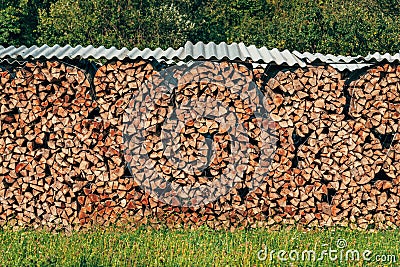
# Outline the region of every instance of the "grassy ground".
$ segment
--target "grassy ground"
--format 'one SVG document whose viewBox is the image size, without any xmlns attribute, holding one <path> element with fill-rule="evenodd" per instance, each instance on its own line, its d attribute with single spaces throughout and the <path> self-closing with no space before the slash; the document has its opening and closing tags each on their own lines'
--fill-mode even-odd
<svg viewBox="0 0 400 267">
<path fill-rule="evenodd" d="M 315 231 L 283 230 L 277 231 L 257 230 L 235 231 L 237 232 L 214 231 L 205 228 L 196 230 L 153 230 L 145 228 L 132 231 L 108 228 L 104 230 L 99 229 L 85 232 L 61 233 L 52 233 L 41 231 L 22 231 L 0 230 L 0 266 L 7 266 L 396 266 L 400 265 L 400 231 L 369 232 L 340 229 L 321 230 Z M 304 252 L 304 261 L 302 255 L 304 250 L 314 250 L 316 254 L 315 262 L 311 253 Z M 386 258 L 386 262 L 376 261 L 377 257 Z M 360 260 L 356 260 L 356 249 L 360 255 Z M 349 253 L 346 261 L 346 253 L 349 249 L 354 251 Z M 257 255 L 261 249 L 268 249 L 266 254 L 262 251 Z M 287 254 L 278 251 L 283 250 L 290 254 L 291 260 Z M 329 257 L 329 249 L 338 251 L 331 251 L 331 261 Z M 363 252 L 368 259 L 363 260 Z M 279 255 L 287 261 L 279 260 Z M 323 250 L 327 250 L 327 255 L 323 254 Z M 275 250 L 272 255 L 271 262 L 271 250 Z M 318 259 L 323 255 L 323 261 Z M 363 251 L 370 250 L 371 254 Z M 395 260 L 390 255 L 395 255 Z"/>
</svg>

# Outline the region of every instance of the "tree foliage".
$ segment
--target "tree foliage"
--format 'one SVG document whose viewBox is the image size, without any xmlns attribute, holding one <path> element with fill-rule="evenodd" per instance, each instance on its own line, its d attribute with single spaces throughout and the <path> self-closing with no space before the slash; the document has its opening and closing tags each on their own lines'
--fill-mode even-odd
<svg viewBox="0 0 400 267">
<path fill-rule="evenodd" d="M 164 47 L 171 46 L 178 46 L 187 40 L 187 33 L 192 29 L 193 25 L 189 20 L 187 14 L 181 14 L 176 6 L 172 3 L 168 3 L 151 0 L 147 0 L 139 2 L 135 1 L 94 0 L 90 1 L 84 0 L 73 1 L 69 0 L 60 0 L 51 5 L 49 12 L 40 10 L 40 23 L 38 29 L 40 36 L 38 40 L 39 43 L 57 44 L 88 45 L 101 46 L 99 45 L 121 47 L 125 46 L 129 48 L 138 47 L 142 48 L 149 47 L 154 48 L 160 46 Z"/>
<path fill-rule="evenodd" d="M 167 0 L 163 1 L 151 0 L 48 0 L 44 1 L 34 0 L 0 0 L 0 45 L 60 44 L 105 46 L 151 48 L 161 47 L 165 48 L 182 46 L 186 41 L 221 42 L 243 42 L 248 45 L 264 46 L 271 48 L 338 54 L 365 54 L 376 51 L 394 53 L 399 51 L 400 39 L 400 0 L 368 0 L 364 1 L 344 0 L 233 0 Z"/>
<path fill-rule="evenodd" d="M 56 1 L 56 0 L 0 0 L 0 45 L 27 45 L 29 46 L 37 43 L 38 34 L 36 30 L 38 25 L 39 19 L 38 13 L 39 9 L 48 9 L 50 3 Z"/>
</svg>

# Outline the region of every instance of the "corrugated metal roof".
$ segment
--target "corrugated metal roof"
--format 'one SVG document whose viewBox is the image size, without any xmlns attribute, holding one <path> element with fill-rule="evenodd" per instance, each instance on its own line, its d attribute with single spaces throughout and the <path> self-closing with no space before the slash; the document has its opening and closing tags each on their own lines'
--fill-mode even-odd
<svg viewBox="0 0 400 267">
<path fill-rule="evenodd" d="M 350 56 L 337 56 L 329 54 L 325 55 L 318 53 L 313 54 L 308 52 L 302 53 L 301 53 L 297 51 L 293 51 L 293 54 L 302 60 L 310 64 L 313 63 L 334 63 L 338 64 L 343 63 L 347 64 L 364 62 L 364 60 L 362 56 L 358 56 L 354 57 Z"/>
<path fill-rule="evenodd" d="M 369 54 L 365 57 L 361 56 L 336 56 L 329 54 L 325 55 L 318 53 L 313 54 L 308 52 L 302 53 L 294 50 L 293 54 L 305 62 L 309 64 L 316 63 L 321 63 L 330 64 L 339 70 L 350 70 L 350 71 L 370 66 L 375 63 L 387 62 L 389 63 L 400 62 L 400 54 L 398 53 L 391 55 L 387 53 L 385 54 L 381 54 L 377 52 L 373 54 Z"/>
<path fill-rule="evenodd" d="M 302 67 L 306 64 L 287 50 L 279 51 L 277 48 L 270 50 L 265 47 L 258 48 L 253 45 L 249 46 L 245 46 L 244 43 L 233 43 L 229 45 L 223 42 L 218 45 L 212 42 L 207 44 L 200 42 L 193 44 L 191 42 L 187 42 L 184 47 L 178 49 L 179 53 L 175 56 L 181 60 L 189 58 L 196 59 L 202 58 L 207 59 L 216 59 L 220 60 L 226 58 L 232 60 L 250 61 L 258 63 L 284 65 L 293 66 L 297 65 Z"/>
<path fill-rule="evenodd" d="M 387 53 L 383 54 L 383 55 L 379 53 L 375 53 L 373 54 L 369 54 L 369 55 L 365 57 L 365 60 L 372 63 L 373 62 L 387 62 L 391 63 L 396 62 L 400 62 L 400 54 L 398 53 L 391 55 Z"/>
<path fill-rule="evenodd" d="M 7 59 L 0 59 L 0 67 L 2 64 L 11 65 L 18 65 L 22 66 L 26 64 L 26 61 L 22 60 L 15 59 L 9 58 L 5 58 Z"/>
<path fill-rule="evenodd" d="M 308 64 L 312 64 L 319 63 L 328 64 L 340 71 L 348 70 L 352 71 L 368 67 L 376 63 L 387 62 L 391 63 L 396 62 L 400 62 L 400 54 L 391 55 L 387 53 L 383 55 L 379 53 L 370 54 L 365 57 L 361 56 L 337 56 L 329 54 L 325 55 L 318 53 L 313 54 L 308 52 L 302 53 L 293 50 L 293 54 L 303 61 Z"/>
<path fill-rule="evenodd" d="M 368 67 L 372 65 L 373 64 L 365 63 L 358 64 L 356 63 L 350 64 L 344 63 L 340 63 L 342 64 L 328 64 L 331 66 L 336 69 L 340 71 L 344 71 L 346 70 L 353 71 Z"/>
<path fill-rule="evenodd" d="M 275 48 L 270 50 L 265 47 L 258 48 L 253 45 L 247 46 L 243 43 L 237 43 L 227 44 L 223 42 L 219 44 L 199 42 L 195 44 L 188 42 L 184 46 L 177 49 L 169 48 L 165 50 L 159 48 L 152 50 L 147 48 L 143 50 L 136 48 L 129 50 L 126 48 L 118 49 L 114 47 L 108 48 L 101 46 L 96 48 L 92 46 L 83 47 L 81 46 L 71 47 L 70 45 L 62 46 L 56 45 L 51 47 L 47 45 L 27 47 L 25 46 L 17 47 L 13 46 L 7 47 L 0 46 L 0 61 L 20 60 L 24 60 L 44 58 L 49 59 L 54 58 L 63 59 L 67 58 L 72 59 L 87 59 L 91 58 L 98 59 L 102 58 L 107 60 L 116 59 L 122 60 L 127 58 L 132 59 L 140 58 L 147 59 L 153 58 L 157 60 L 171 60 L 182 61 L 204 59 L 220 60 L 224 59 L 246 61 L 261 64 L 268 64 L 305 67 L 308 64 L 313 64 L 317 63 L 328 64 L 341 71 L 346 70 L 354 70 L 370 66 L 372 64 L 382 62 L 400 62 L 400 53 L 394 55 L 374 53 L 365 57 L 359 56 L 337 56 L 329 54 L 325 55 L 318 53 L 313 54 L 308 52 L 302 53 L 297 51 L 289 52 L 288 50 L 280 51 Z"/>
<path fill-rule="evenodd" d="M 26 59 L 33 58 L 57 58 L 61 59 L 68 58 L 72 59 L 79 58 L 85 58 L 83 59 L 92 58 L 98 59 L 103 58 L 110 59 L 117 58 L 121 60 L 127 57 L 129 51 L 126 47 L 119 50 L 114 47 L 107 49 L 103 46 L 96 48 L 92 46 L 83 47 L 81 46 L 72 47 L 68 45 L 62 47 L 57 45 L 50 47 L 48 45 L 44 45 L 40 47 L 34 46 L 29 47 L 24 46 L 18 47 L 11 46 L 6 48 L 0 45 L 0 58 Z"/>
<path fill-rule="evenodd" d="M 103 58 L 110 60 L 115 58 L 121 60 L 127 58 L 133 59 L 141 57 L 145 59 L 149 58 L 171 60 L 204 59 L 215 59 L 219 60 L 224 59 L 249 61 L 261 63 L 304 67 L 305 63 L 287 50 L 281 51 L 274 49 L 270 50 L 264 47 L 258 48 L 253 45 L 247 47 L 242 43 L 236 43 L 228 44 L 224 43 L 216 44 L 212 42 L 207 44 L 200 42 L 194 44 L 188 41 L 185 46 L 177 49 L 169 48 L 165 50 L 159 48 L 152 50 L 147 48 L 143 50 L 136 48 L 130 50 L 123 48 L 119 50 L 114 47 L 107 49 L 103 46 L 96 48 L 92 46 L 84 47 L 80 46 L 72 47 L 68 45 L 62 47 L 58 45 L 52 46 L 44 45 L 40 47 L 35 46 L 29 47 L 24 46 L 18 47 L 11 46 L 6 48 L 0 45 L 0 59 L 10 58 L 15 59 L 44 58 L 57 58 L 62 59 L 67 58 L 72 59 L 81 58 L 85 59 L 90 58 L 98 59 Z"/>
</svg>

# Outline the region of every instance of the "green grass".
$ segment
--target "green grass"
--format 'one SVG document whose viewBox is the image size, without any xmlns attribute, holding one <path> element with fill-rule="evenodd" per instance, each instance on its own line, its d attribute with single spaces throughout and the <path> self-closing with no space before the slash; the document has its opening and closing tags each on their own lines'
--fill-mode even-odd
<svg viewBox="0 0 400 267">
<path fill-rule="evenodd" d="M 240 230 L 234 232 L 220 231 L 215 231 L 205 228 L 194 230 L 154 230 L 147 228 L 141 228 L 137 230 L 110 229 L 94 229 L 83 232 L 61 233 L 53 233 L 42 231 L 24 230 L 20 231 L 0 230 L 0 266 L 7 266 L 398 266 L 400 254 L 400 231 L 386 231 L 370 232 L 338 228 L 325 230 L 305 231 L 290 229 L 275 231 L 259 230 Z M 372 259 L 377 255 L 396 255 L 396 263 L 385 263 L 373 261 L 346 261 L 344 255 L 342 261 L 329 261 L 326 255 L 323 261 L 301 261 L 301 251 L 306 250 L 316 250 L 317 258 L 324 249 L 336 249 L 339 237 L 347 241 L 347 246 L 343 251 L 350 249 L 357 250 L 361 253 L 367 249 L 372 251 Z M 300 253 L 300 261 L 279 261 L 275 252 L 273 261 L 269 261 L 269 252 L 266 260 L 262 261 L 257 258 L 257 252 L 266 246 L 270 250 L 283 250 L 287 251 L 296 250 Z"/>
</svg>

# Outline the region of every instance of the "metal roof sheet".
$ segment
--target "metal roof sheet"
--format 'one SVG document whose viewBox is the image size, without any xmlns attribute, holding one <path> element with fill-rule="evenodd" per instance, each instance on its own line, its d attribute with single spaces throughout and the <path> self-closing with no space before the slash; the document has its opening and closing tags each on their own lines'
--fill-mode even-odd
<svg viewBox="0 0 400 267">
<path fill-rule="evenodd" d="M 188 58 L 197 59 L 201 58 L 208 59 L 219 59 L 217 60 L 225 59 L 258 62 L 256 63 L 272 64 L 305 67 L 306 64 L 287 50 L 281 51 L 275 48 L 270 50 L 265 47 L 258 48 L 253 45 L 249 46 L 245 46 L 244 43 L 233 43 L 228 45 L 224 42 L 217 44 L 212 42 L 207 44 L 200 42 L 194 44 L 188 41 L 183 48 L 178 49 L 176 56 L 177 59 L 183 60 Z"/>
<path fill-rule="evenodd" d="M 293 54 L 303 61 L 308 64 L 312 64 L 319 63 L 328 64 L 340 71 L 348 70 L 352 71 L 360 69 L 371 66 L 376 63 L 387 62 L 391 63 L 396 62 L 400 62 L 400 54 L 391 55 L 387 53 L 383 55 L 379 53 L 370 54 L 364 57 L 359 55 L 360 56 L 337 56 L 329 54 L 325 55 L 318 53 L 313 54 L 308 52 L 302 53 L 293 50 Z"/>
<path fill-rule="evenodd" d="M 237 43 L 227 44 L 223 42 L 219 44 L 211 43 L 206 44 L 199 42 L 195 44 L 188 42 L 184 46 L 177 49 L 169 48 L 165 50 L 159 48 L 152 50 L 147 48 L 143 50 L 136 48 L 129 50 L 127 48 L 117 49 L 113 47 L 107 49 L 103 46 L 96 48 L 92 46 L 83 47 L 81 46 L 72 47 L 68 45 L 64 46 L 55 45 L 51 47 L 47 45 L 27 47 L 25 46 L 17 47 L 13 46 L 7 47 L 0 46 L 0 59 L 10 58 L 14 59 L 47 58 L 57 58 L 62 59 L 67 58 L 72 59 L 81 58 L 85 59 L 90 58 L 98 59 L 103 58 L 110 60 L 116 58 L 120 60 L 127 58 L 133 59 L 140 58 L 148 59 L 149 58 L 171 60 L 204 59 L 215 59 L 219 60 L 223 59 L 247 61 L 269 64 L 295 66 L 295 65 L 304 67 L 305 63 L 287 50 L 281 51 L 274 49 L 270 50 L 264 47 L 258 48 L 253 45 L 247 47 L 242 43 Z"/>
<path fill-rule="evenodd" d="M 121 60 L 127 57 L 129 51 L 126 47 L 119 50 L 114 47 L 107 49 L 103 46 L 96 48 L 92 46 L 83 47 L 79 45 L 75 47 L 68 45 L 62 47 L 57 45 L 51 47 L 47 45 L 44 45 L 40 47 L 34 46 L 29 47 L 24 46 L 18 47 L 11 46 L 6 48 L 0 45 L 0 58 L 26 59 L 33 58 L 37 59 L 43 57 L 48 59 L 53 58 L 57 58 L 61 59 L 68 58 L 72 59 L 79 58 L 93 58 L 97 59 L 102 58 L 110 59 L 117 58 Z"/>
<path fill-rule="evenodd" d="M 28 47 L 24 46 L 18 47 L 13 46 L 7 47 L 0 46 L 0 61 L 17 62 L 13 60 L 24 60 L 44 58 L 49 59 L 54 58 L 63 59 L 67 58 L 72 59 L 88 59 L 90 58 L 99 59 L 103 58 L 108 60 L 115 59 L 122 60 L 127 58 L 132 59 L 140 58 L 147 59 L 153 58 L 157 60 L 164 60 L 168 61 L 172 60 L 181 61 L 205 59 L 220 60 L 224 59 L 244 61 L 261 64 L 268 64 L 305 67 L 309 64 L 329 64 L 339 70 L 354 70 L 370 66 L 371 64 L 383 62 L 400 62 L 400 53 L 393 55 L 376 53 L 367 55 L 366 57 L 358 56 L 337 56 L 329 54 L 325 55 L 318 53 L 313 54 L 308 52 L 302 53 L 295 51 L 291 52 L 287 50 L 281 51 L 277 49 L 268 49 L 265 47 L 258 48 L 253 45 L 247 46 L 243 43 L 237 43 L 227 44 L 224 42 L 217 44 L 211 42 L 206 44 L 202 42 L 194 44 L 188 41 L 184 46 L 176 49 L 170 47 L 164 50 L 160 48 L 153 50 L 147 48 L 143 50 L 136 48 L 129 50 L 126 48 L 118 49 L 114 47 L 106 48 L 102 46 L 96 48 L 92 46 L 83 47 L 79 45 L 73 48 L 69 45 L 63 46 L 57 45 L 51 46 L 45 45 Z"/>
<path fill-rule="evenodd" d="M 383 54 L 383 55 L 377 52 L 376 53 L 367 55 L 365 58 L 366 61 L 371 62 L 387 62 L 391 63 L 396 62 L 400 62 L 400 54 L 398 53 L 391 55 L 387 53 Z"/>
<path fill-rule="evenodd" d="M 337 56 L 329 54 L 325 55 L 318 53 L 313 54 L 308 52 L 302 53 L 301 53 L 297 51 L 293 51 L 293 54 L 302 60 L 307 62 L 308 63 L 337 63 L 335 64 L 345 63 L 349 64 L 350 63 L 359 63 L 364 61 L 363 57 L 359 56 L 354 57 L 350 56 Z"/>
<path fill-rule="evenodd" d="M 355 68 L 359 68 L 376 63 L 385 62 L 393 63 L 394 62 L 400 62 L 400 54 L 398 53 L 391 55 L 389 53 L 381 54 L 377 52 L 372 54 L 368 54 L 367 56 L 336 56 L 329 54 L 325 55 L 318 53 L 313 54 L 308 52 L 302 53 L 293 50 L 293 54 L 302 60 L 309 64 L 316 63 L 320 63 L 333 64 L 338 67 L 342 69 L 346 69 L 351 70 Z M 338 66 L 343 63 L 343 66 Z"/>
<path fill-rule="evenodd" d="M 359 64 L 355 63 L 351 64 L 347 64 L 341 63 L 343 64 L 328 64 L 339 71 L 344 71 L 346 70 L 353 71 L 365 68 L 370 66 L 373 64 L 363 63 Z"/>
</svg>

